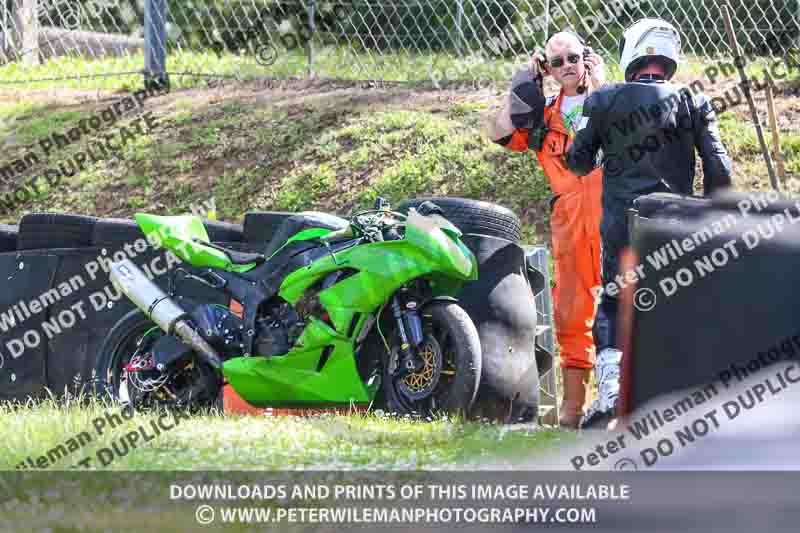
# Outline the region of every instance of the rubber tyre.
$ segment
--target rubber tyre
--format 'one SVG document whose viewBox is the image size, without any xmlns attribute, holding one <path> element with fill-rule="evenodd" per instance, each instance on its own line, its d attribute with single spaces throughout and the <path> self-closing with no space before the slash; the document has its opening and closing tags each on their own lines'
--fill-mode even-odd
<svg viewBox="0 0 800 533">
<path fill-rule="evenodd" d="M 145 239 L 144 233 L 135 221 L 131 219 L 113 218 L 107 218 L 105 219 L 98 219 L 94 227 L 92 239 L 92 246 L 103 247 L 109 247 L 122 246 L 125 244 L 132 244 L 139 239 Z"/>
<path fill-rule="evenodd" d="M 297 214 L 292 212 L 269 211 L 265 212 L 253 212 L 245 214 L 244 225 L 244 242 L 257 243 L 265 245 L 270 242 L 272 238 L 284 221 L 291 216 Z"/>
<path fill-rule="evenodd" d="M 92 245 L 112 247 L 132 244 L 139 239 L 144 239 L 145 235 L 135 220 L 112 218 L 110 219 L 98 219 L 95 225 L 92 238 Z M 244 235 L 241 225 L 216 221 L 203 220 L 204 226 L 211 242 L 244 242 Z"/>
<path fill-rule="evenodd" d="M 11 252 L 17 251 L 18 241 L 18 226 L 14 225 L 10 225 L 0 224 L 0 253 Z"/>
<path fill-rule="evenodd" d="M 464 198 L 431 196 L 412 199 L 399 203 L 398 211 L 405 213 L 412 207 L 417 208 L 423 201 L 430 201 L 442 208 L 445 217 L 465 234 L 478 234 L 502 238 L 518 244 L 521 239 L 521 222 L 514 212 L 502 206 L 488 202 Z"/>
<path fill-rule="evenodd" d="M 431 322 L 446 329 L 452 342 L 456 369 L 455 377 L 444 395 L 443 401 L 439 402 L 437 409 L 450 414 L 462 414 L 466 419 L 475 400 L 480 382 L 482 362 L 481 345 L 477 330 L 468 314 L 456 303 L 435 301 L 425 306 L 422 311 L 423 324 L 430 317 Z M 397 393 L 393 387 L 385 386 L 386 381 L 382 387 L 387 409 L 402 416 L 407 414 L 427 417 L 435 413 L 430 411 L 418 412 L 408 409 L 398 400 Z M 384 379 L 388 379 L 385 366 L 389 361 L 384 349 Z"/>
<path fill-rule="evenodd" d="M 143 332 L 156 324 L 150 320 L 138 309 L 133 309 L 118 321 L 105 338 L 101 347 L 95 368 L 96 380 L 94 384 L 94 391 L 96 395 L 111 398 L 118 401 L 121 399 L 119 393 L 113 381 L 113 366 L 116 362 L 114 356 L 121 347 L 139 332 Z M 187 407 L 191 410 L 207 408 L 216 409 L 221 409 L 222 390 L 222 382 L 220 381 L 218 390 L 208 393 L 197 402 Z"/>
<path fill-rule="evenodd" d="M 63 248 L 91 247 L 94 227 L 98 218 L 89 216 L 66 214 L 44 213 L 32 213 L 23 216 L 19 225 L 19 233 L 18 250 Z"/>
</svg>

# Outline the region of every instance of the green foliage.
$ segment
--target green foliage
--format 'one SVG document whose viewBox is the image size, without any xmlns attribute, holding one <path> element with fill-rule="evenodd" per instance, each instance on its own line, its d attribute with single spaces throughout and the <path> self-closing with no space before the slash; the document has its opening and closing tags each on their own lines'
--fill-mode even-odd
<svg viewBox="0 0 800 533">
<path fill-rule="evenodd" d="M 354 35 L 350 39 L 352 45 L 383 49 L 397 49 L 401 48 L 425 52 L 445 49 L 450 50 L 457 49 L 460 44 L 481 41 L 498 34 L 512 22 L 519 4 L 510 0 L 462 0 L 463 11 L 460 20 L 455 2 L 414 2 L 384 5 L 379 3 L 371 5 L 369 10 L 355 9 L 344 11 L 349 14 L 345 20 L 340 20 L 337 25 L 343 29 L 345 34 Z M 463 43 L 459 43 L 459 26 L 463 37 Z"/>
<path fill-rule="evenodd" d="M 326 164 L 312 165 L 301 168 L 299 172 L 290 175 L 282 181 L 280 191 L 276 200 L 276 205 L 279 210 L 294 211 L 300 211 L 312 208 L 315 202 L 326 193 L 331 193 L 336 181 L 336 173 Z"/>
<path fill-rule="evenodd" d="M 72 0 L 66 1 L 38 0 L 39 21 L 42 26 L 61 28 L 71 30 L 129 34 L 142 34 L 144 21 L 144 2 L 140 0 Z M 5 1 L 10 4 L 10 0 Z"/>
<path fill-rule="evenodd" d="M 457 45 L 458 21 L 456 6 L 450 2 L 418 2 L 383 4 L 379 2 L 370 2 L 369 6 L 348 0 L 321 0 L 317 3 L 313 22 L 315 38 L 327 44 L 336 43 L 347 44 L 357 50 L 362 48 L 387 50 L 400 49 L 418 50 L 423 52 L 445 49 L 452 50 Z M 193 9 L 183 0 L 170 0 L 169 5 L 174 23 L 180 28 L 180 44 L 194 50 L 211 49 L 217 54 L 244 49 L 250 49 L 255 45 L 281 42 L 286 49 L 302 49 L 312 33 L 308 7 L 306 0 L 268 1 L 258 4 L 213 0 L 204 3 L 204 10 Z M 466 41 L 483 40 L 502 31 L 514 18 L 517 7 L 513 0 L 464 0 L 460 27 Z"/>
<path fill-rule="evenodd" d="M 783 134 L 781 140 L 781 149 L 784 155 L 786 171 L 800 176 L 800 135 L 791 135 Z M 800 190 L 794 188 L 793 192 L 798 193 Z"/>
</svg>

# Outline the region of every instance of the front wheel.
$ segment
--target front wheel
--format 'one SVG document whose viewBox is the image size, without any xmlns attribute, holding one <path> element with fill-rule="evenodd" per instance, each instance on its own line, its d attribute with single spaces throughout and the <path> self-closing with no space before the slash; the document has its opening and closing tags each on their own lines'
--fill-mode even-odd
<svg viewBox="0 0 800 533">
<path fill-rule="evenodd" d="M 481 376 L 482 357 L 480 340 L 476 327 L 467 313 L 457 303 L 435 301 L 422 308 L 423 342 L 417 349 L 418 357 L 425 363 L 421 370 L 399 378 L 394 373 L 400 360 L 400 341 L 397 333 L 392 337 L 391 352 L 384 357 L 383 374 L 384 392 L 387 409 L 399 414 L 408 414 L 425 417 L 443 413 L 467 415 L 475 399 Z"/>
</svg>

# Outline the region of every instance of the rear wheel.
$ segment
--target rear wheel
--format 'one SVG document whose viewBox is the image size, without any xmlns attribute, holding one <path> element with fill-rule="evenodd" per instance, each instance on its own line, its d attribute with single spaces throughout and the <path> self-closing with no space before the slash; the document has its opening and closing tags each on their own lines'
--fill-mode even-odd
<svg viewBox="0 0 800 533">
<path fill-rule="evenodd" d="M 418 356 L 424 364 L 421 369 L 400 378 L 395 373 L 401 359 L 399 335 L 392 336 L 389 354 L 385 354 L 383 368 L 383 390 L 387 408 L 391 411 L 403 415 L 408 414 L 425 417 L 443 413 L 467 415 L 475 399 L 481 375 L 481 346 L 477 331 L 469 316 L 460 306 L 452 302 L 433 302 L 422 309 L 423 342 L 418 349 Z"/>
<path fill-rule="evenodd" d="M 153 361 L 153 346 L 156 340 L 166 334 L 139 310 L 133 310 L 120 320 L 105 339 L 96 370 L 100 383 L 99 392 L 107 394 L 124 403 L 130 403 L 136 410 L 158 407 L 182 409 L 194 409 L 219 407 L 222 384 L 214 369 L 197 357 L 192 357 L 163 372 L 157 370 Z"/>
</svg>

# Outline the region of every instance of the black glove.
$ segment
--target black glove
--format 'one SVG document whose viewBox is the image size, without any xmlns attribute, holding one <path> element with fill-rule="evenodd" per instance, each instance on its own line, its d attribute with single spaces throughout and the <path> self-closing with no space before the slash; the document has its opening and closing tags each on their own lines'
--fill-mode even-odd
<svg viewBox="0 0 800 533">
<path fill-rule="evenodd" d="M 545 98 L 543 93 L 541 72 L 534 73 L 528 67 L 518 71 L 512 80 L 510 113 L 512 123 L 515 128 L 535 129 L 543 122 L 543 113 L 545 105 Z"/>
</svg>

